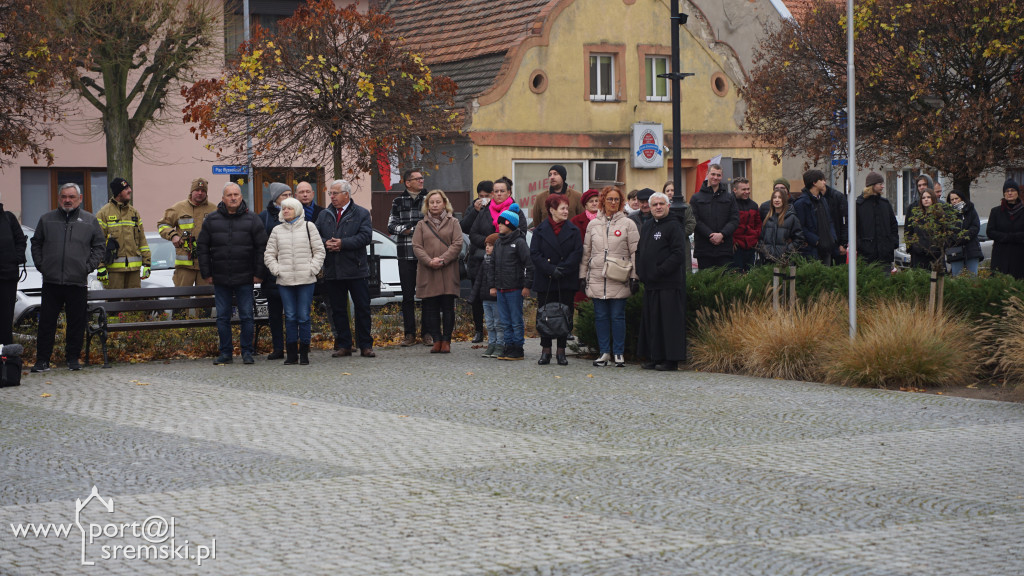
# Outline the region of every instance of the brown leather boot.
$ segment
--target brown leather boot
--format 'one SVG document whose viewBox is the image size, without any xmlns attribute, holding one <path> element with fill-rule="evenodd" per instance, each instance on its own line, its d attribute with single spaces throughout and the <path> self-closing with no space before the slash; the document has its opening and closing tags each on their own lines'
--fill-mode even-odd
<svg viewBox="0 0 1024 576">
<path fill-rule="evenodd" d="M 441 341 L 440 344 L 440 352 L 443 353 L 450 353 L 451 351 L 450 345 L 450 341 Z"/>
<path fill-rule="evenodd" d="M 430 353 L 440 353 L 442 350 L 442 342 L 440 341 L 435 341 L 432 346 Z"/>
</svg>

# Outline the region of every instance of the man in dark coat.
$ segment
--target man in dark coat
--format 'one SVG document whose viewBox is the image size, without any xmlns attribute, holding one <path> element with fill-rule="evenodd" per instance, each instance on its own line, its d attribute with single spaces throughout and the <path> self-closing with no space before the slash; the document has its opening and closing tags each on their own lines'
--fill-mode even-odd
<svg viewBox="0 0 1024 576">
<path fill-rule="evenodd" d="M 876 262 L 886 266 L 893 263 L 894 251 L 899 245 L 898 223 L 890 203 L 882 194 L 884 187 L 884 179 L 879 173 L 871 172 L 867 177 L 865 191 L 856 199 L 857 227 L 857 255 L 868 262 Z"/>
<path fill-rule="evenodd" d="M 731 266 L 733 261 L 733 235 L 739 225 L 739 213 L 735 197 L 721 184 L 722 170 L 718 164 L 711 164 L 708 169 L 707 180 L 698 193 L 691 198 L 690 205 L 696 220 L 696 227 L 694 233 L 694 257 L 701 269 Z"/>
<path fill-rule="evenodd" d="M 20 268 L 26 261 L 26 254 L 27 238 L 14 214 L 5 211 L 0 203 L 0 344 L 13 344 L 12 322 L 17 295 L 17 289 L 20 276 Z"/>
<path fill-rule="evenodd" d="M 31 372 L 43 372 L 49 370 L 49 362 L 53 349 L 58 317 L 62 307 L 65 311 L 66 329 L 65 356 L 69 371 L 81 369 L 79 361 L 87 319 L 88 274 L 101 264 L 105 251 L 103 230 L 95 216 L 81 208 L 82 194 L 78 185 L 69 183 L 61 186 L 58 193 L 59 208 L 46 213 L 40 218 L 31 241 L 33 261 L 43 277 L 42 293 L 37 340 L 36 362 Z"/>
<path fill-rule="evenodd" d="M 236 304 L 241 325 L 240 345 L 243 364 L 254 364 L 254 284 L 259 283 L 269 274 L 263 262 L 268 236 L 263 223 L 255 213 L 249 211 L 243 199 L 240 187 L 232 181 L 224 185 L 222 199 L 216 211 L 206 217 L 197 242 L 197 248 L 201 278 L 211 279 L 215 289 L 215 301 L 219 342 L 219 353 L 214 365 L 232 364 L 231 320 L 233 299 Z"/>
<path fill-rule="evenodd" d="M 678 367 L 678 362 L 686 360 L 685 325 L 685 281 L 683 266 L 685 260 L 684 229 L 678 219 L 669 214 L 669 205 L 667 196 L 661 193 L 654 193 L 649 200 L 653 217 L 641 230 L 636 257 L 637 274 L 644 287 L 643 303 L 638 348 L 638 354 L 648 359 L 642 368 L 663 371 L 675 371 Z"/>
<path fill-rule="evenodd" d="M 825 266 L 831 266 L 833 262 L 833 255 L 836 249 L 838 240 L 827 201 L 824 196 L 827 186 L 824 175 L 820 170 L 813 169 L 806 172 L 803 176 L 805 186 L 802 191 L 800 196 L 793 204 L 793 208 L 799 220 L 806 242 L 800 249 L 800 253 L 806 258 L 820 260 Z"/>
<path fill-rule="evenodd" d="M 324 266 L 324 281 L 331 307 L 335 329 L 337 333 L 333 357 L 351 356 L 352 336 L 348 314 L 348 296 L 351 295 L 355 320 L 355 341 L 362 357 L 376 357 L 372 347 L 370 300 L 368 283 L 369 271 L 366 250 L 372 240 L 372 229 L 370 213 L 351 200 L 352 185 L 344 180 L 335 180 L 329 184 L 328 193 L 332 202 L 319 216 L 316 226 L 324 242 L 327 254 Z"/>
</svg>

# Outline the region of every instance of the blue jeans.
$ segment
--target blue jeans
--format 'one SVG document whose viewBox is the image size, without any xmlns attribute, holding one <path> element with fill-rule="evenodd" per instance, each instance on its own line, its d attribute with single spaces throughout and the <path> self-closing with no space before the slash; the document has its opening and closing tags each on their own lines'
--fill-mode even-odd
<svg viewBox="0 0 1024 576">
<path fill-rule="evenodd" d="M 232 300 L 235 300 L 241 325 L 240 336 L 240 347 L 243 354 L 254 354 L 254 305 L 253 284 L 230 286 L 215 284 L 215 304 L 217 312 L 217 325 L 219 341 L 219 355 L 228 357 L 232 356 L 233 349 L 231 335 Z"/>
<path fill-rule="evenodd" d="M 954 277 L 959 275 L 965 266 L 972 275 L 977 276 L 979 267 L 979 259 L 973 258 L 960 261 L 950 262 L 950 274 Z"/>
<path fill-rule="evenodd" d="M 489 345 L 504 345 L 505 340 L 501 331 L 501 324 L 499 316 L 499 311 L 497 301 L 482 301 L 484 318 L 484 322 L 486 326 Z"/>
<path fill-rule="evenodd" d="M 309 342 L 311 338 L 311 330 L 310 315 L 315 283 L 291 286 L 278 285 L 278 289 L 284 310 L 285 322 L 285 338 L 288 343 L 300 342 Z"/>
<path fill-rule="evenodd" d="M 624 355 L 626 326 L 625 309 L 626 299 L 598 299 L 592 299 L 595 318 L 595 325 L 599 346 L 599 350 L 601 354 L 611 353 L 619 355 Z"/>
<path fill-rule="evenodd" d="M 497 300 L 505 346 L 515 346 L 522 347 L 524 343 L 523 298 L 521 290 L 515 290 L 507 292 L 498 291 Z"/>
</svg>

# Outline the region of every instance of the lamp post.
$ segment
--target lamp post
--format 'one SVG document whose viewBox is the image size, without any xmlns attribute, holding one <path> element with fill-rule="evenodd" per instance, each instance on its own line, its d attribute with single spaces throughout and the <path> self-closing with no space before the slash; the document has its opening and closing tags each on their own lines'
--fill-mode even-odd
<svg viewBox="0 0 1024 576">
<path fill-rule="evenodd" d="M 671 60 L 672 68 L 670 73 L 658 75 L 671 81 L 673 134 L 672 141 L 673 165 L 673 180 L 675 193 L 672 200 L 670 210 L 681 222 L 685 222 L 685 191 L 682 184 L 681 153 L 681 80 L 695 74 L 680 72 L 680 33 L 683 25 L 687 22 L 688 15 L 679 13 L 679 0 L 671 0 L 671 23 L 672 27 L 671 50 Z"/>
<path fill-rule="evenodd" d="M 671 0 L 671 72 L 660 76 L 671 80 L 673 133 L 672 141 L 674 193 L 670 208 L 670 214 L 679 220 L 681 228 L 685 233 L 685 217 L 687 208 L 685 202 L 685 190 L 682 182 L 681 153 L 681 81 L 694 73 L 685 73 L 680 71 L 680 34 L 683 26 L 687 21 L 688 16 L 679 12 L 679 0 Z M 681 292 L 681 307 L 685 316 L 687 308 L 686 297 L 686 277 L 691 272 L 688 268 L 683 274 L 683 288 Z M 680 327 L 682 341 L 686 343 L 686 329 L 685 322 Z"/>
</svg>

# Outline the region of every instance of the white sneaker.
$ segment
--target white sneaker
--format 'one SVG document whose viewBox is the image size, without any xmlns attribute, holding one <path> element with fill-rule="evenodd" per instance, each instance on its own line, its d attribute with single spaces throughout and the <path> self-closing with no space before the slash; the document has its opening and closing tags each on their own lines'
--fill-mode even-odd
<svg viewBox="0 0 1024 576">
<path fill-rule="evenodd" d="M 617 354 L 614 357 L 615 366 L 618 367 L 625 367 L 625 364 L 623 355 Z"/>
<path fill-rule="evenodd" d="M 602 367 L 607 366 L 611 359 L 611 355 L 607 353 L 604 353 L 597 359 L 593 362 L 593 366 L 598 367 Z"/>
</svg>

